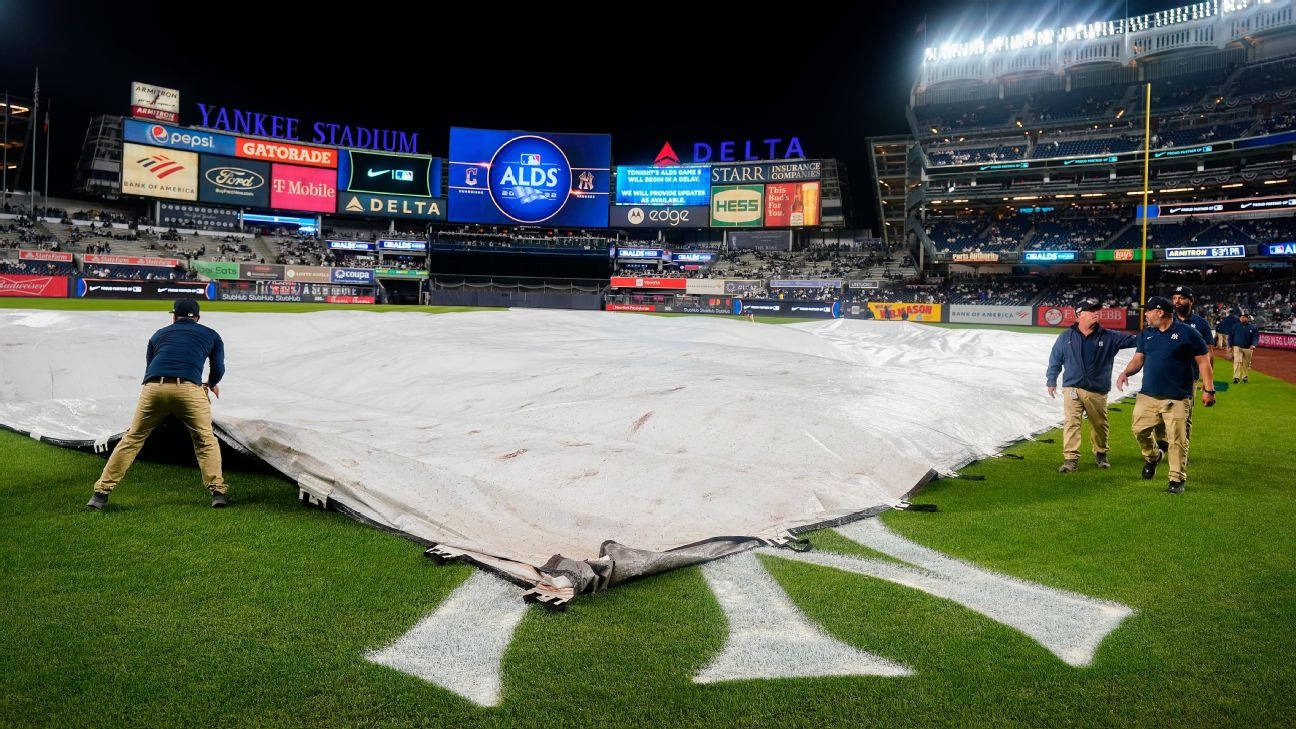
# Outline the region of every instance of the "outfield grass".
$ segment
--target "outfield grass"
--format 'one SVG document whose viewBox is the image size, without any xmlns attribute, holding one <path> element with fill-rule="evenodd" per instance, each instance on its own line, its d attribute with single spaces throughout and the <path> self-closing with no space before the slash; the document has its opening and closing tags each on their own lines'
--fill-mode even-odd
<svg viewBox="0 0 1296 729">
<path fill-rule="evenodd" d="M 1070 668 L 1027 637 L 962 607 L 894 584 L 773 557 L 761 559 L 799 607 L 848 644 L 909 665 L 916 675 L 905 678 L 847 677 L 694 685 L 689 678 L 719 651 L 725 637 L 724 616 L 696 568 L 678 570 L 574 601 L 565 615 L 530 608 L 504 660 L 503 705 L 486 710 L 417 679 L 364 661 L 363 653 L 398 638 L 469 575 L 469 567 L 433 565 L 408 541 L 296 503 L 296 487 L 271 475 L 230 472 L 234 508 L 210 510 L 195 467 L 138 462 L 102 514 L 81 510 L 103 459 L 0 433 L 0 726 L 147 727 L 169 726 L 374 727 L 437 726 L 1114 726 L 1290 726 L 1296 714 L 1296 555 L 1296 466 L 1289 452 L 1296 387 L 1256 373 L 1251 383 L 1222 393 L 1217 408 L 1197 409 L 1187 494 L 1165 495 L 1164 469 L 1155 481 L 1140 480 L 1127 403 L 1111 414 L 1114 469 L 1098 472 L 1086 457 L 1075 475 L 1056 474 L 1061 446 L 1034 441 L 1009 449 L 1025 460 L 993 459 L 965 469 L 985 481 L 938 480 L 915 499 L 940 505 L 937 513 L 899 512 L 882 517 L 894 530 L 925 545 L 1025 579 L 1123 603 L 1139 611 L 1106 639 L 1090 668 Z M 817 549 L 850 551 L 853 544 L 831 531 L 811 535 Z"/>
</svg>

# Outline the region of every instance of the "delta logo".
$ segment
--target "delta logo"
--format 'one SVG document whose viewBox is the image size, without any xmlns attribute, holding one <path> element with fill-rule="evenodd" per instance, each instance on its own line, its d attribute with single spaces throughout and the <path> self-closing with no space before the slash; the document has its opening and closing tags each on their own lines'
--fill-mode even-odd
<svg viewBox="0 0 1296 729">
<path fill-rule="evenodd" d="M 186 169 L 184 165 L 163 154 L 155 154 L 136 160 L 136 164 L 146 169 L 155 177 L 160 180 Z"/>
<path fill-rule="evenodd" d="M 658 167 L 673 166 L 677 166 L 681 164 L 677 154 L 673 149 L 669 141 L 667 141 L 657 155 L 653 164 Z"/>
</svg>

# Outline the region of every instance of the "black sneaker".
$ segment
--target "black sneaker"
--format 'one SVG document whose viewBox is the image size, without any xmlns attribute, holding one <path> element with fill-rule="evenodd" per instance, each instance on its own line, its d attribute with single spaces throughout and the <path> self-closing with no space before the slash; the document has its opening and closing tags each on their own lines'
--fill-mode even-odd
<svg viewBox="0 0 1296 729">
<path fill-rule="evenodd" d="M 1243 383 L 1248 383 L 1248 379 L 1249 378 L 1245 377 L 1241 379 Z"/>
<path fill-rule="evenodd" d="M 92 508 L 101 511 L 104 509 L 107 503 L 109 494 L 105 493 L 96 492 L 92 492 L 92 498 L 84 505 L 88 508 Z"/>
<path fill-rule="evenodd" d="M 1098 468 L 1103 469 L 1109 469 L 1111 465 L 1108 460 L 1106 453 L 1100 453 L 1095 455 L 1095 461 Z"/>
<path fill-rule="evenodd" d="M 1067 459 L 1058 469 L 1058 473 L 1071 473 L 1076 471 L 1078 464 L 1077 460 L 1071 459 Z"/>
<path fill-rule="evenodd" d="M 1147 480 L 1153 479 L 1157 466 L 1164 457 L 1165 453 L 1164 451 L 1159 451 L 1156 459 L 1145 463 L 1142 470 L 1142 477 Z"/>
<path fill-rule="evenodd" d="M 1168 453 L 1169 446 L 1168 441 L 1160 440 L 1156 442 L 1158 447 L 1162 452 L 1164 457 Z"/>
<path fill-rule="evenodd" d="M 229 503 L 226 494 L 218 492 L 212 492 L 211 508 L 223 508 L 229 505 Z"/>
<path fill-rule="evenodd" d="M 1235 377 L 1233 380 L 1233 384 L 1238 384 L 1240 379 Z"/>
<path fill-rule="evenodd" d="M 1180 494 L 1184 492 L 1185 488 L 1184 482 L 1180 482 L 1170 481 L 1168 485 L 1167 492 L 1173 494 Z"/>
</svg>

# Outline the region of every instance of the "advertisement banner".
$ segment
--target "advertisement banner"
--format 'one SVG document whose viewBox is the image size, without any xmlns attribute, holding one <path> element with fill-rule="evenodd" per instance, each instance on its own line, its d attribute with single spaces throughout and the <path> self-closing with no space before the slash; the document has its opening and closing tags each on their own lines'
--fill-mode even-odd
<svg viewBox="0 0 1296 729">
<path fill-rule="evenodd" d="M 379 250 L 403 252 L 423 252 L 427 250 L 427 241 L 418 240 L 381 239 L 377 241 Z"/>
<path fill-rule="evenodd" d="M 724 281 L 724 293 L 727 295 L 751 296 L 756 292 L 764 290 L 765 286 L 763 280 L 740 280 L 730 279 Z"/>
<path fill-rule="evenodd" d="M 332 283 L 332 278 L 330 274 L 331 269 L 327 267 L 311 266 L 300 266 L 289 264 L 284 266 L 284 281 L 291 281 L 326 283 Z"/>
<path fill-rule="evenodd" d="M 326 303 L 345 304 L 374 304 L 376 300 L 374 296 L 326 296 Z"/>
<path fill-rule="evenodd" d="M 44 261 L 53 262 L 62 262 L 69 263 L 73 262 L 73 254 L 64 252 L 23 250 L 18 251 L 20 260 Z"/>
<path fill-rule="evenodd" d="M 672 253 L 670 257 L 673 262 L 680 263 L 693 263 L 698 264 L 714 262 L 717 258 L 716 254 L 708 252 L 685 251 Z"/>
<path fill-rule="evenodd" d="M 773 183 L 803 181 L 818 181 L 822 175 L 822 160 L 804 160 L 798 161 L 726 164 L 716 164 L 711 167 L 711 185 L 759 183 Z"/>
<path fill-rule="evenodd" d="M 1296 256 L 1296 242 L 1284 242 L 1286 243 L 1263 244 L 1260 250 L 1261 254 L 1268 256 Z"/>
<path fill-rule="evenodd" d="M 280 209 L 332 213 L 336 211 L 336 173 L 330 170 L 279 164 L 273 164 L 271 170 L 271 188 L 270 197 L 271 207 Z"/>
<path fill-rule="evenodd" d="M 339 214 L 349 215 L 441 221 L 446 219 L 446 208 L 447 202 L 445 198 L 420 198 L 373 194 L 347 191 L 339 191 L 337 210 Z"/>
<path fill-rule="evenodd" d="M 373 285 L 375 282 L 374 272 L 370 269 L 340 268 L 334 268 L 330 270 L 330 279 L 331 283 L 340 284 Z"/>
<path fill-rule="evenodd" d="M 1035 324 L 1039 326 L 1060 327 L 1068 327 L 1076 322 L 1074 308 L 1069 306 L 1036 306 Z M 1127 318 L 1128 312 L 1122 308 L 1104 308 L 1098 311 L 1100 325 L 1109 329 L 1125 329 L 1127 325 Z"/>
<path fill-rule="evenodd" d="M 617 166 L 616 205 L 625 205 L 654 207 L 663 206 L 707 206 L 710 201 L 710 169 L 706 166 L 682 165 L 665 166 Z"/>
<path fill-rule="evenodd" d="M 229 156 L 235 154 L 235 138 L 225 135 L 170 126 L 158 123 L 150 123 L 123 119 L 123 140 L 128 142 L 187 151 Z"/>
<path fill-rule="evenodd" d="M 901 320 L 931 322 L 940 322 L 942 314 L 942 304 L 913 303 L 897 302 L 868 302 L 867 307 L 875 319 L 886 320 Z"/>
<path fill-rule="evenodd" d="M 212 155 L 201 155 L 199 200 L 212 203 L 222 203 L 247 207 L 267 208 L 271 204 L 269 196 L 271 173 L 270 164 L 264 162 Z"/>
<path fill-rule="evenodd" d="M 375 243 L 366 241 L 354 241 L 326 240 L 327 249 L 334 250 L 372 252 L 376 248 Z"/>
<path fill-rule="evenodd" d="M 848 288 L 855 290 L 879 290 L 881 287 L 881 282 L 877 280 L 853 280 L 847 282 Z"/>
<path fill-rule="evenodd" d="M 1164 255 L 1167 260 L 1233 258 L 1241 258 L 1246 256 L 1245 245 L 1224 245 L 1222 246 L 1188 247 L 1168 248 L 1164 249 Z"/>
<path fill-rule="evenodd" d="M 952 260 L 956 262 L 996 262 L 1000 259 L 997 253 L 975 252 L 977 253 L 953 253 Z"/>
<path fill-rule="evenodd" d="M 1259 332 L 1258 346 L 1268 348 L 1272 348 L 1288 350 L 1296 350 L 1296 334 L 1277 333 L 1267 332 Z"/>
<path fill-rule="evenodd" d="M 182 203 L 160 202 L 159 207 L 159 224 L 166 226 L 180 228 L 200 228 L 218 230 L 237 231 L 240 227 L 240 215 L 237 209 Z"/>
<path fill-rule="evenodd" d="M 977 305 L 951 304 L 949 308 L 949 321 L 956 323 L 978 323 L 1020 325 L 1029 326 L 1033 324 L 1031 306 Z"/>
<path fill-rule="evenodd" d="M 791 251 L 793 234 L 791 230 L 762 230 L 760 231 L 725 231 L 726 246 L 731 250 Z"/>
<path fill-rule="evenodd" d="M 148 281 L 134 281 L 95 279 L 77 279 L 77 297 L 87 298 L 136 299 L 160 300 L 184 298 L 215 300 L 218 285 L 214 282 Z"/>
<path fill-rule="evenodd" d="M 610 185 L 611 139 L 610 135 L 548 134 L 452 127 L 450 137 L 450 162 L 448 199 L 450 220 L 465 222 L 513 224 L 545 224 L 558 226 L 607 227 Z"/>
<path fill-rule="evenodd" d="M 765 186 L 765 227 L 787 227 L 816 226 L 820 223 L 819 208 L 819 182 L 814 182 L 769 184 Z"/>
<path fill-rule="evenodd" d="M 130 98 L 131 115 L 138 117 L 175 123 L 179 121 L 180 92 L 178 90 L 139 82 L 132 82 Z"/>
<path fill-rule="evenodd" d="M 662 206 L 630 206 L 616 205 L 609 210 L 609 226 L 627 228 L 707 228 L 710 221 L 710 209 L 707 205 L 674 207 Z"/>
<path fill-rule="evenodd" d="M 397 278 L 420 278 L 429 276 L 427 270 L 404 269 L 388 268 L 374 268 L 374 274 L 376 277 Z"/>
<path fill-rule="evenodd" d="M 231 280 L 239 278 L 239 264 L 234 262 L 209 261 L 195 260 L 190 263 L 190 268 L 193 273 L 211 279 L 224 279 Z"/>
<path fill-rule="evenodd" d="M 610 282 L 611 288 L 639 288 L 662 289 L 677 289 L 682 290 L 686 289 L 688 279 L 662 278 L 620 277 L 612 277 Z"/>
<path fill-rule="evenodd" d="M 633 260 L 648 259 L 657 260 L 666 256 L 666 252 L 661 249 L 633 248 L 615 248 L 615 257 L 619 259 L 629 259 Z"/>
<path fill-rule="evenodd" d="M 1163 204 L 1159 205 L 1159 214 L 1150 217 L 1196 216 L 1226 213 L 1238 213 L 1269 210 L 1287 210 L 1296 209 L 1296 196 L 1287 195 L 1257 198 L 1237 199 L 1199 203 Z"/>
<path fill-rule="evenodd" d="M 441 196 L 441 158 L 349 149 L 340 151 L 338 170 L 338 185 L 340 190 L 386 195 L 426 198 Z"/>
<path fill-rule="evenodd" d="M 842 288 L 843 282 L 841 279 L 791 279 L 789 280 L 770 280 L 769 285 L 770 288 Z"/>
<path fill-rule="evenodd" d="M 841 318 L 841 302 L 830 302 L 792 301 L 757 299 L 734 299 L 731 313 L 811 318 Z"/>
<path fill-rule="evenodd" d="M 234 157 L 297 165 L 335 169 L 338 165 L 338 150 L 294 144 L 253 139 L 236 137 Z M 336 188 L 336 174 L 332 183 Z"/>
<path fill-rule="evenodd" d="M 628 304 L 607 302 L 605 305 L 605 311 L 643 312 L 654 312 L 658 311 L 658 306 L 650 304 Z"/>
<path fill-rule="evenodd" d="M 725 296 L 712 296 L 712 297 L 693 299 L 680 299 L 661 305 L 659 310 L 663 312 L 697 314 L 726 315 L 734 313 L 733 299 Z"/>
<path fill-rule="evenodd" d="M 67 297 L 69 292 L 69 277 L 61 276 L 46 276 L 19 274 L 8 274 L 0 273 L 0 297 Z"/>
<path fill-rule="evenodd" d="M 83 256 L 83 261 L 88 264 L 111 265 L 172 268 L 177 267 L 179 263 L 178 259 L 122 256 L 112 255 L 88 254 Z"/>
<path fill-rule="evenodd" d="M 271 280 L 275 281 L 284 279 L 284 266 L 277 264 L 262 264 L 240 263 L 238 278 L 244 280 Z"/>
<path fill-rule="evenodd" d="M 687 294 L 710 295 L 724 295 L 726 292 L 726 281 L 722 279 L 687 279 L 685 290 Z"/>
<path fill-rule="evenodd" d="M 1077 251 L 1052 250 L 1048 251 L 1025 251 L 1021 259 L 1025 262 L 1046 263 L 1075 261 L 1077 257 Z"/>
<path fill-rule="evenodd" d="M 197 153 L 159 149 L 131 143 L 123 143 L 121 192 L 125 194 L 193 201 L 197 200 L 199 163 Z"/>
<path fill-rule="evenodd" d="M 764 189 L 763 185 L 745 185 L 712 187 L 711 218 L 711 227 L 761 227 L 763 223 Z"/>
<path fill-rule="evenodd" d="M 1142 249 L 1110 249 L 1096 250 L 1094 253 L 1095 261 L 1100 262 L 1113 261 L 1117 262 L 1126 261 L 1139 261 L 1143 260 Z M 1155 257 L 1152 249 L 1147 249 L 1147 260 L 1153 260 Z"/>
</svg>

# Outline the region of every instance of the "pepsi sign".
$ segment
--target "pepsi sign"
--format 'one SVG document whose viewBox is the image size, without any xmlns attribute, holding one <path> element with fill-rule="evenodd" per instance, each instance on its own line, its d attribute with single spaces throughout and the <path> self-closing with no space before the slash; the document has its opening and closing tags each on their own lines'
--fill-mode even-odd
<svg viewBox="0 0 1296 729">
<path fill-rule="evenodd" d="M 235 155 L 235 138 L 225 135 L 180 128 L 158 123 L 143 122 L 130 119 L 123 119 L 123 137 L 125 141 L 161 147 L 231 156 Z"/>
<path fill-rule="evenodd" d="M 588 227 L 606 227 L 610 177 L 610 137 L 605 135 L 546 134 L 451 128 L 449 218 L 454 221 L 488 223 L 566 225 Z"/>
</svg>

